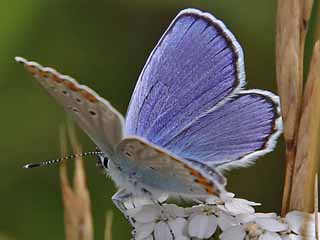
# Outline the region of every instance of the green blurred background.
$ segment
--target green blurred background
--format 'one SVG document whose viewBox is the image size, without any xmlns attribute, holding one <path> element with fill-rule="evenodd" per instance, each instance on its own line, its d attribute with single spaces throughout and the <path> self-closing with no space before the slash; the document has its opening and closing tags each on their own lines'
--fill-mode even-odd
<svg viewBox="0 0 320 240">
<path fill-rule="evenodd" d="M 274 57 L 276 1 L 272 0 L 226 0 L 222 1 L 192 0 L 104 0 L 96 1 L 32 0 L 10 1 L 0 0 L 0 100 L 1 104 L 0 147 L 1 158 L 0 165 L 0 240 L 11 239 L 64 239 L 63 215 L 58 168 L 54 167 L 26 170 L 21 168 L 25 163 L 51 159 L 60 156 L 59 141 L 59 126 L 65 122 L 66 116 L 62 110 L 13 59 L 18 55 L 51 66 L 91 87 L 108 100 L 124 114 L 138 76 L 150 52 L 162 34 L 179 10 L 188 7 L 195 7 L 212 13 L 223 21 L 234 32 L 244 49 L 248 84 L 248 88 L 261 88 L 276 92 L 275 67 Z M 284 148 L 282 138 L 274 152 L 258 160 L 256 164 L 246 169 L 234 170 L 228 173 L 228 190 L 236 193 L 236 196 L 263 203 L 257 210 L 264 212 L 279 211 L 281 202 L 284 173 Z M 94 221 L 95 239 L 103 239 L 106 210 L 113 209 L 115 213 L 113 236 L 115 240 L 129 239 L 130 233 L 129 225 L 114 207 L 110 198 L 116 190 L 110 179 L 106 179 L 95 166 L 95 159 L 89 158 L 85 163 L 88 176 L 88 183 L 91 195 Z M 88 150 L 94 149 L 94 144 L 78 130 L 83 149 Z M 307 42 L 307 56 L 310 56 L 310 47 L 313 40 L 311 32 Z M 313 16 L 311 26 L 316 21 Z"/>
</svg>

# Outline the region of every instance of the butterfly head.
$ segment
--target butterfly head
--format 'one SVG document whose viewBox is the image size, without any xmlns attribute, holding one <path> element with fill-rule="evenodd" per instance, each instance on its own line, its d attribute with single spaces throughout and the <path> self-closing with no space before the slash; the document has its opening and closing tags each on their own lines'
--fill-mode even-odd
<svg viewBox="0 0 320 240">
<path fill-rule="evenodd" d="M 109 159 L 97 146 L 96 149 L 97 155 L 96 153 L 97 161 L 97 166 L 99 166 L 103 168 L 104 169 L 108 169 L 108 165 Z"/>
</svg>

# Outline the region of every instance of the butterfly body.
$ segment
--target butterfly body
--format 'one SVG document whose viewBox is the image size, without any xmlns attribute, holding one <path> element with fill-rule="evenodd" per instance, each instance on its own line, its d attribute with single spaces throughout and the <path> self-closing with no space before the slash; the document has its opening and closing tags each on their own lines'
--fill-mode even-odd
<svg viewBox="0 0 320 240">
<path fill-rule="evenodd" d="M 209 14 L 193 9 L 188 9 L 180 12 L 171 24 L 151 54 L 140 76 L 130 102 L 127 114 L 125 119 L 111 104 L 89 88 L 80 84 L 70 77 L 61 74 L 51 68 L 47 68 L 19 57 L 15 60 L 24 64 L 26 68 L 55 99 L 96 144 L 103 153 L 100 157 L 103 166 L 119 188 L 130 194 L 140 196 L 147 195 L 154 199 L 163 194 L 193 198 L 201 198 L 223 192 L 226 181 L 220 172 L 225 169 L 240 166 L 245 166 L 256 158 L 269 152 L 274 148 L 277 139 L 282 131 L 282 125 L 278 97 L 270 92 L 259 90 L 242 90 L 245 84 L 244 62 L 242 49 L 234 36 L 221 21 Z"/>
</svg>

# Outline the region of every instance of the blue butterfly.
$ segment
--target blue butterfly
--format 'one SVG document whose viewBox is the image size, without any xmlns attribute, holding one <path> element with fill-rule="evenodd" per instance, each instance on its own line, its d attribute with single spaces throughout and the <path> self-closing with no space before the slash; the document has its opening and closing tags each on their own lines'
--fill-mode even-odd
<svg viewBox="0 0 320 240">
<path fill-rule="evenodd" d="M 265 154 L 273 149 L 282 130 L 282 124 L 278 96 L 267 91 L 257 90 L 242 90 L 246 82 L 242 49 L 234 36 L 221 21 L 209 14 L 195 9 L 187 9 L 180 12 L 170 25 L 152 52 L 140 76 L 131 99 L 126 119 L 104 99 L 89 88 L 80 84 L 70 77 L 61 74 L 51 68 L 43 67 L 36 63 L 17 57 L 17 61 L 23 63 L 28 71 L 37 78 L 39 82 L 65 109 L 101 150 L 100 159 L 105 168 L 120 190 L 113 198 L 117 202 L 129 196 L 148 196 L 155 199 L 164 193 L 173 196 L 179 196 L 195 199 L 219 194 L 225 189 L 226 181 L 222 174 L 223 170 L 247 165 L 260 156 Z"/>
</svg>

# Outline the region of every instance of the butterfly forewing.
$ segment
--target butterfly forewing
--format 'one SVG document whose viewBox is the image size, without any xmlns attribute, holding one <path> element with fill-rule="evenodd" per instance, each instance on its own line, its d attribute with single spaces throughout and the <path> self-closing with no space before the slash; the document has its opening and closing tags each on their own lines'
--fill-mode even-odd
<svg viewBox="0 0 320 240">
<path fill-rule="evenodd" d="M 106 100 L 102 98 L 89 88 L 80 84 L 70 77 L 59 73 L 55 69 L 43 67 L 37 63 L 28 61 L 17 56 L 16 60 L 24 64 L 26 68 L 48 92 L 58 102 L 62 105 L 66 112 L 70 113 L 72 117 L 106 155 L 110 157 L 113 153 L 116 146 L 120 141 L 122 137 L 123 119 L 120 113 L 113 108 Z"/>
<path fill-rule="evenodd" d="M 233 35 L 227 30 L 222 22 L 214 19 L 210 15 L 194 10 L 184 10 L 174 20 L 151 54 L 141 74 L 132 97 L 127 114 L 126 129 L 126 134 L 144 137 L 153 143 L 161 146 L 163 142 L 173 137 L 200 114 L 213 107 L 240 88 L 244 83 L 243 57 L 241 48 L 235 40 Z"/>
</svg>

